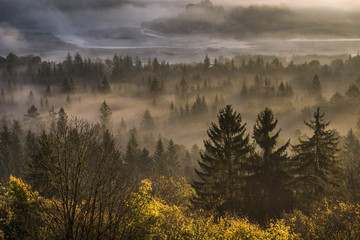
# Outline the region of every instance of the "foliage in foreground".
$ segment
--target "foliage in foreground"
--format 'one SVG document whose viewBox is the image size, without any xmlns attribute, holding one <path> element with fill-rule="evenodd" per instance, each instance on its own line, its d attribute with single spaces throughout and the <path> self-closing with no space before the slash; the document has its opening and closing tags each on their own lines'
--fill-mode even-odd
<svg viewBox="0 0 360 240">
<path fill-rule="evenodd" d="M 278 239 L 282 240 L 293 239 L 358 239 L 360 235 L 360 205 L 356 205 L 339 202 L 331 202 L 326 200 L 314 206 L 309 216 L 297 210 L 289 214 L 285 214 L 283 219 L 270 221 L 267 228 L 263 229 L 245 219 L 240 219 L 229 216 L 220 218 L 206 217 L 200 212 L 195 213 L 183 204 L 176 205 L 167 200 L 162 199 L 150 180 L 145 179 L 141 183 L 139 189 L 132 193 L 125 205 L 128 211 L 122 223 L 118 225 L 117 235 L 109 238 L 110 235 L 101 235 L 99 239 Z M 0 239 L 46 239 L 52 235 L 51 219 L 54 215 L 48 213 L 54 209 L 49 208 L 48 200 L 39 196 L 37 192 L 32 191 L 30 186 L 19 179 L 11 176 L 8 184 L 2 188 L 0 207 Z M 166 183 L 168 188 L 175 188 L 179 184 L 184 186 L 176 188 L 173 193 L 178 195 L 180 200 L 183 190 L 186 197 L 189 187 L 183 182 L 167 181 L 163 179 Z M 92 232 L 88 235 L 90 240 L 94 236 L 99 236 L 96 228 L 92 228 Z M 78 222 L 75 224 L 84 224 Z"/>
<path fill-rule="evenodd" d="M 290 227 L 286 226 L 283 220 L 271 222 L 265 230 L 245 219 L 238 219 L 230 217 L 225 217 L 218 219 L 211 217 L 206 218 L 198 214 L 191 213 L 187 207 L 168 204 L 163 200 L 153 195 L 152 182 L 146 179 L 142 181 L 138 191 L 131 193 L 131 196 L 125 204 L 129 209 L 127 216 L 130 219 L 125 226 L 120 229 L 119 234 L 110 239 L 298 239 L 297 236 L 290 231 Z M 11 176 L 8 186 L 3 188 L 4 192 L 1 199 L 0 239 L 45 239 L 49 236 L 47 231 L 52 227 L 47 224 L 52 222 L 47 218 L 53 216 L 46 213 L 52 210 L 44 211 L 42 203 L 47 200 L 39 197 L 37 192 L 33 192 L 30 187 L 21 180 Z M 96 230 L 94 227 L 93 232 L 88 236 L 96 236 Z M 108 239 L 104 234 L 100 239 Z"/>
<path fill-rule="evenodd" d="M 284 220 L 291 229 L 304 239 L 343 239 L 341 240 L 360 239 L 360 204 L 348 204 L 341 202 L 332 202 L 325 199 L 322 202 L 314 205 L 310 214 L 311 215 L 306 215 L 302 212 L 296 209 L 293 213 L 284 215 Z"/>
<path fill-rule="evenodd" d="M 31 191 L 31 187 L 25 183 L 20 179 L 10 176 L 9 186 L 2 188 L 2 192 L 0 206 L 0 239 L 41 239 L 41 231 L 43 231 L 44 223 L 41 208 L 42 199 L 38 195 L 38 193 Z"/>
</svg>

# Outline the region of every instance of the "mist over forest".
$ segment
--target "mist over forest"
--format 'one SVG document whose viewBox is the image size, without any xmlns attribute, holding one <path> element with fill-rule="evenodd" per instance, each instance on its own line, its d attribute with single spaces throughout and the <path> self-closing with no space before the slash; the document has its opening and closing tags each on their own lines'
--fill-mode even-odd
<svg viewBox="0 0 360 240">
<path fill-rule="evenodd" d="M 290 2 L 266 1 L 215 1 L 203 0 L 199 2 L 165 0 L 151 1 L 116 0 L 34 1 L 18 0 L 14 1 L 0 0 L 0 183 L 0 239 L 360 239 L 360 67 L 359 4 L 347 0 Z"/>
</svg>

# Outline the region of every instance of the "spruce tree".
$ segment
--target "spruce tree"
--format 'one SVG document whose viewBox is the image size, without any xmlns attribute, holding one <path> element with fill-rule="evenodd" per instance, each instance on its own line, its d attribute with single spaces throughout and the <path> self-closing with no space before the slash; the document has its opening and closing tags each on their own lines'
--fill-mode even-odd
<svg viewBox="0 0 360 240">
<path fill-rule="evenodd" d="M 192 184 L 196 192 L 196 196 L 193 197 L 192 201 L 195 206 L 210 211 L 217 211 L 220 215 L 227 211 L 238 211 L 240 207 L 242 199 L 242 190 L 244 183 L 245 173 L 243 167 L 251 150 L 249 143 L 249 137 L 246 133 L 246 124 L 242 124 L 242 119 L 240 114 L 234 111 L 231 105 L 228 105 L 219 111 L 218 118 L 218 125 L 213 122 L 207 132 L 209 139 L 204 141 L 205 152 L 200 154 L 201 160 L 198 161 L 200 168 L 195 170 L 199 180 L 194 180 Z"/>
<path fill-rule="evenodd" d="M 100 82 L 98 82 L 98 91 L 104 93 L 109 93 L 111 91 L 111 87 L 109 82 L 105 76 L 104 76 L 103 80 Z"/>
<path fill-rule="evenodd" d="M 122 118 L 121 121 L 120 126 L 120 130 L 125 132 L 127 129 L 127 128 L 124 118 Z"/>
<path fill-rule="evenodd" d="M 208 69 L 210 67 L 211 63 L 209 58 L 207 54 L 206 55 L 204 59 L 204 65 L 205 69 Z"/>
<path fill-rule="evenodd" d="M 153 173 L 152 169 L 153 165 L 153 160 L 150 156 L 150 152 L 145 148 L 143 148 L 141 156 L 141 165 L 142 173 L 147 177 L 151 176 L 152 172 Z"/>
<path fill-rule="evenodd" d="M 183 160 L 183 176 L 187 177 L 185 178 L 187 179 L 191 179 L 195 177 L 194 167 L 193 160 L 188 150 L 187 152 L 186 150 L 185 157 Z"/>
<path fill-rule="evenodd" d="M 286 95 L 286 90 L 285 86 L 283 82 L 281 82 L 278 88 L 277 92 L 277 96 L 281 97 L 285 97 Z"/>
<path fill-rule="evenodd" d="M 175 123 L 177 119 L 176 120 L 177 116 L 175 110 L 175 108 L 173 102 L 171 102 L 170 107 L 169 119 L 168 119 L 170 124 L 171 124 Z"/>
<path fill-rule="evenodd" d="M 316 98 L 318 98 L 322 96 L 322 89 L 320 81 L 318 76 L 316 75 L 315 75 L 312 80 L 310 87 L 310 95 Z"/>
<path fill-rule="evenodd" d="M 346 187 L 345 192 L 348 198 L 353 203 L 360 203 L 360 143 L 356 136 L 351 128 L 345 137 L 344 142 L 342 149 L 342 160 L 344 172 L 344 178 Z"/>
<path fill-rule="evenodd" d="M 155 75 L 152 80 L 150 82 L 149 89 L 152 94 L 157 94 L 161 92 L 162 91 L 160 82 L 159 81 Z"/>
<path fill-rule="evenodd" d="M 9 163 L 11 165 L 9 165 L 11 173 L 12 174 L 16 176 L 22 176 L 24 160 L 23 149 L 23 147 L 21 143 L 22 131 L 21 127 L 18 121 L 14 120 L 13 123 L 11 130 L 11 140 L 9 148 L 10 148 L 11 153 L 11 157 Z"/>
<path fill-rule="evenodd" d="M 324 119 L 324 113 L 320 113 L 320 107 L 316 111 L 313 115 L 314 119 L 304 123 L 314 132 L 312 136 L 305 139 L 299 139 L 299 144 L 293 146 L 293 150 L 295 153 L 293 160 L 295 179 L 293 184 L 296 191 L 296 194 L 304 210 L 306 210 L 314 200 L 320 200 L 328 195 L 337 183 L 336 177 L 338 169 L 336 155 L 338 151 L 338 138 L 335 134 L 334 130 L 327 129 L 330 123 Z"/>
<path fill-rule="evenodd" d="M 134 174 L 139 173 L 139 172 L 141 168 L 141 161 L 140 157 L 141 155 L 141 151 L 139 147 L 138 142 L 135 136 L 135 133 L 132 133 L 129 140 L 125 150 L 125 154 L 124 158 L 126 166 L 127 171 L 130 175 Z"/>
<path fill-rule="evenodd" d="M 152 67 L 153 65 L 154 72 L 158 72 L 160 68 L 160 64 L 157 58 L 155 57 L 152 62 Z"/>
<path fill-rule="evenodd" d="M 185 98 L 186 97 L 188 93 L 189 87 L 187 80 L 183 77 L 180 82 L 179 85 L 179 95 L 183 98 Z"/>
<path fill-rule="evenodd" d="M 167 163 L 166 152 L 162 141 L 159 137 L 153 157 L 154 165 L 154 172 L 158 173 L 161 176 L 167 176 L 168 174 L 168 168 Z"/>
<path fill-rule="evenodd" d="M 64 62 L 68 75 L 71 75 L 73 70 L 73 69 L 72 65 L 73 61 L 72 57 L 70 53 L 68 53 Z"/>
<path fill-rule="evenodd" d="M 109 129 L 111 126 L 111 118 L 112 112 L 110 108 L 107 104 L 105 99 L 101 105 L 100 110 L 100 122 L 101 126 L 107 129 Z"/>
<path fill-rule="evenodd" d="M 141 120 L 140 127 L 141 130 L 150 131 L 155 129 L 155 123 L 153 118 L 149 110 L 147 109 L 146 109 Z"/>
<path fill-rule="evenodd" d="M 55 189 L 49 186 L 51 176 L 49 175 L 51 174 L 48 170 L 49 165 L 51 165 L 51 158 L 45 156 L 49 156 L 52 150 L 53 146 L 53 139 L 45 131 L 41 132 L 39 136 L 36 135 L 29 130 L 26 137 L 25 150 L 27 161 L 25 169 L 25 176 L 26 181 L 30 183 L 33 188 L 41 194 L 41 196 L 48 197 L 52 197 L 55 193 Z"/>
<path fill-rule="evenodd" d="M 175 145 L 172 139 L 170 139 L 166 152 L 167 156 L 167 174 L 170 176 L 176 176 L 178 175 L 180 166 L 178 158 L 177 150 Z"/>
<path fill-rule="evenodd" d="M 68 130 L 68 117 L 66 113 L 65 112 L 64 108 L 61 107 L 57 115 L 59 115 L 56 117 L 57 123 L 58 124 L 52 126 L 55 128 L 51 130 L 56 131 L 57 131 L 60 136 L 65 135 Z"/>
<path fill-rule="evenodd" d="M 25 114 L 26 117 L 36 119 L 38 118 L 40 114 L 38 113 L 38 109 L 33 105 L 27 110 L 27 114 Z"/>
<path fill-rule="evenodd" d="M 83 60 L 79 52 L 77 52 L 74 57 L 73 65 L 74 67 L 74 71 L 77 76 L 79 76 L 83 73 L 83 69 L 84 65 Z"/>
<path fill-rule="evenodd" d="M 240 94 L 241 98 L 246 99 L 248 96 L 248 89 L 246 83 L 244 82 L 242 87 L 241 92 Z"/>
<path fill-rule="evenodd" d="M 10 173 L 10 162 L 13 160 L 10 148 L 11 144 L 11 132 L 5 120 L 3 120 L 2 125 L 2 127 L 0 131 L 0 178 L 3 179 L 8 178 Z"/>
<path fill-rule="evenodd" d="M 61 89 L 63 93 L 72 93 L 74 91 L 74 87 L 75 87 L 72 79 L 72 77 L 70 81 L 66 78 L 65 77 L 62 83 Z"/>
<path fill-rule="evenodd" d="M 216 94 L 212 108 L 213 112 L 215 112 L 215 114 L 218 110 L 220 104 L 219 101 L 218 95 Z"/>
<path fill-rule="evenodd" d="M 277 217 L 285 210 L 291 208 L 292 191 L 286 187 L 287 183 L 292 179 L 288 169 L 289 159 L 286 151 L 290 143 L 290 139 L 283 145 L 276 149 L 279 135 L 281 130 L 279 130 L 274 133 L 273 132 L 277 126 L 278 120 L 274 118 L 274 115 L 271 109 L 266 108 L 261 112 L 259 113 L 256 122 L 254 126 L 253 135 L 255 142 L 259 149 L 253 156 L 252 160 L 249 164 L 249 177 L 247 178 L 246 189 L 247 196 L 246 209 L 248 212 L 249 217 L 262 221 L 272 217 Z"/>
<path fill-rule="evenodd" d="M 33 92 L 30 90 L 28 97 L 27 104 L 29 106 L 33 105 L 35 102 L 35 100 Z"/>
</svg>

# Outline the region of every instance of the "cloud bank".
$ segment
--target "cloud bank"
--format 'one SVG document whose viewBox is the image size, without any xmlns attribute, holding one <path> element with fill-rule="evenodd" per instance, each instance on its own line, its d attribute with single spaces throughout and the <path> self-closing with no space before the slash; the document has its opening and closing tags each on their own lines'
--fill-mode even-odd
<svg viewBox="0 0 360 240">
<path fill-rule="evenodd" d="M 17 49 L 24 48 L 28 45 L 22 34 L 15 28 L 6 23 L 0 23 L 0 49 L 13 49 L 11 50 Z"/>
<path fill-rule="evenodd" d="M 0 23 L 7 23 L 23 32 L 49 32 L 57 34 L 66 34 L 64 33 L 79 34 L 93 29 L 117 28 L 121 26 L 127 26 L 140 23 L 143 21 L 147 21 L 163 15 L 168 15 L 177 5 L 155 1 L 111 0 L 23 0 L 0 0 Z"/>
<path fill-rule="evenodd" d="M 268 5 L 261 5 L 239 6 L 230 8 L 226 8 L 215 6 L 209 1 L 202 1 L 198 4 L 189 4 L 183 12 L 175 16 L 159 18 L 148 22 L 144 22 L 142 26 L 161 32 L 175 34 L 209 34 L 221 37 L 248 38 L 246 37 L 273 37 L 277 38 L 288 37 L 312 36 L 323 37 L 360 37 L 358 30 L 360 26 L 360 18 L 358 14 L 344 11 L 338 11 L 327 9 L 296 9 L 287 7 L 283 5 L 270 6 Z"/>
</svg>

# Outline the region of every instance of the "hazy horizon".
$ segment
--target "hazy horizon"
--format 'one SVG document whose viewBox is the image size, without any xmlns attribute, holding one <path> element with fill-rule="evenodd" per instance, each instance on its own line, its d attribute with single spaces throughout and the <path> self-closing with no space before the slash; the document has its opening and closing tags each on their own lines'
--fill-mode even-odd
<svg viewBox="0 0 360 240">
<path fill-rule="evenodd" d="M 326 55 L 349 54 L 354 55 L 360 48 L 360 34 L 355 30 L 360 28 L 358 13 L 360 8 L 360 3 L 338 0 L 330 1 L 303 1 L 296 3 L 289 1 L 245 1 L 213 0 L 211 6 L 194 1 L 178 1 L 164 0 L 150 1 L 108 0 L 104 1 L 82 0 L 67 2 L 55 0 L 49 1 L 34 1 L 20 0 L 14 1 L 0 0 L 0 54 L 5 55 L 10 52 L 21 54 L 38 54 L 48 60 L 56 60 L 58 55 L 64 56 L 68 52 L 81 52 L 84 56 L 109 57 L 115 52 L 128 54 L 145 59 L 159 54 L 171 62 L 197 62 L 207 53 L 214 57 L 224 56 L 229 58 L 243 54 L 283 55 L 283 56 L 315 54 Z"/>
</svg>

